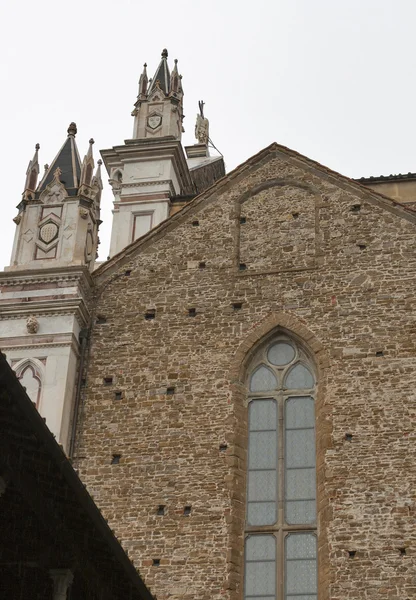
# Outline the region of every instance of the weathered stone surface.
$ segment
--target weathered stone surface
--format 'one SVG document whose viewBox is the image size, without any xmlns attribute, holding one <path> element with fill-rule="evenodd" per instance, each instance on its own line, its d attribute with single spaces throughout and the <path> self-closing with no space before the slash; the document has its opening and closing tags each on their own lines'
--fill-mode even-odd
<svg viewBox="0 0 416 600">
<path fill-rule="evenodd" d="M 97 288 L 94 311 L 107 319 L 93 328 L 78 435 L 77 464 L 82 478 L 157 599 L 241 599 L 242 585 L 246 450 L 245 364 L 263 337 L 279 327 L 299 337 L 314 356 L 319 376 L 317 411 L 317 461 L 320 600 L 401 600 L 415 597 L 415 500 L 416 481 L 414 420 L 416 413 L 416 325 L 413 299 L 416 277 L 415 214 L 354 183 L 278 147 L 271 147 L 232 173 L 228 178 L 95 273 Z M 144 319 L 147 310 L 155 309 L 155 319 Z M 257 192 L 259 186 L 272 181 L 280 182 Z M 121 455 L 119 464 L 110 464 L 115 453 Z M 157 515 L 159 505 L 165 505 L 165 515 Z M 113 377 L 113 385 L 105 385 L 104 377 Z M 188 317 L 189 308 L 196 308 L 196 317 Z M 190 514 L 184 515 L 184 506 L 192 506 Z M 243 303 L 236 311 L 232 303 Z M 358 213 L 350 208 L 360 204 Z"/>
</svg>

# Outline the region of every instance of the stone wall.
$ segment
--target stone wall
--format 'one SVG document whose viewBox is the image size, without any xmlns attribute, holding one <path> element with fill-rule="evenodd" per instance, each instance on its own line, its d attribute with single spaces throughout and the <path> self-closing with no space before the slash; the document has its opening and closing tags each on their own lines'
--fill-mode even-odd
<svg viewBox="0 0 416 600">
<path fill-rule="evenodd" d="M 415 495 L 416 483 L 414 418 L 416 411 L 415 321 L 413 299 L 416 279 L 415 214 L 342 177 L 274 145 L 223 179 L 216 188 L 193 202 L 96 272 L 95 318 L 78 433 L 77 467 L 95 500 L 157 599 L 242 599 L 242 586 L 246 451 L 245 365 L 263 337 L 280 328 L 299 337 L 314 356 L 320 380 L 317 413 L 319 572 L 320 600 L 399 600 L 415 597 Z"/>
</svg>

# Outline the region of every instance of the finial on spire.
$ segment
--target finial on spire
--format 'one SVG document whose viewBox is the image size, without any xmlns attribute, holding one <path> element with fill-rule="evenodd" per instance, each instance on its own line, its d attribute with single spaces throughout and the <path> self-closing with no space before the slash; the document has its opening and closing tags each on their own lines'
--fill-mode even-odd
<svg viewBox="0 0 416 600">
<path fill-rule="evenodd" d="M 40 148 L 39 142 L 35 146 L 35 152 L 32 160 L 29 161 L 28 167 L 26 173 L 26 179 L 24 193 L 24 197 L 29 197 L 30 193 L 36 190 L 38 175 L 40 170 L 38 160 L 38 152 Z"/>
<path fill-rule="evenodd" d="M 102 190 L 103 186 L 101 176 L 101 171 L 102 161 L 100 158 L 97 162 L 97 168 L 94 176 L 92 180 L 92 186 L 98 185 L 99 190 Z M 100 191 L 97 197 L 98 202 L 99 204 L 100 198 L 101 192 Z"/>
<path fill-rule="evenodd" d="M 143 71 L 140 77 L 139 82 L 139 98 L 142 99 L 146 96 L 147 92 L 148 83 L 147 70 L 147 63 L 144 63 L 143 67 Z"/>
<path fill-rule="evenodd" d="M 75 123 L 73 122 L 71 122 L 68 128 L 67 133 L 68 131 L 68 136 L 73 136 L 74 138 L 77 133 L 77 127 Z"/>
<path fill-rule="evenodd" d="M 161 56 L 163 60 L 163 58 L 167 59 L 168 57 L 168 51 L 165 47 L 165 49 L 163 49 Z"/>
<path fill-rule="evenodd" d="M 177 65 L 178 61 L 176 58 L 174 61 L 174 67 L 171 75 L 170 82 L 170 90 L 176 97 L 178 90 L 179 92 L 179 81 L 178 70 Z"/>
<path fill-rule="evenodd" d="M 94 163 L 93 154 L 93 144 L 95 143 L 93 138 L 90 137 L 88 150 L 86 155 L 84 158 L 81 168 L 81 175 L 80 180 L 81 184 L 85 184 L 89 186 L 91 185 L 91 181 L 93 176 Z"/>
<path fill-rule="evenodd" d="M 90 138 L 89 142 L 89 146 L 86 157 L 85 156 L 84 162 L 89 160 L 90 158 L 93 162 L 92 155 L 93 157 L 93 151 L 92 147 L 95 142 L 93 138 Z"/>
</svg>

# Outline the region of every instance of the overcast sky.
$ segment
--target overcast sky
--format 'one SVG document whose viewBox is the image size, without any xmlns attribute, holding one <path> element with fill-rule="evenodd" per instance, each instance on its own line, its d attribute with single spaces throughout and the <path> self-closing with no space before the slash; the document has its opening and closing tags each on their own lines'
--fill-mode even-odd
<svg viewBox="0 0 416 600">
<path fill-rule="evenodd" d="M 416 171 L 415 142 L 415 35 L 416 1 L 410 0 L 155 0 L 148 2 L 121 0 L 79 1 L 19 0 L 0 3 L 1 158 L 2 182 L 0 232 L 0 266 L 9 263 L 15 226 L 12 220 L 24 186 L 26 168 L 38 141 L 41 146 L 39 164 L 50 163 L 65 139 L 69 122 L 76 121 L 78 128 L 77 142 L 82 159 L 91 136 L 95 139 L 95 159 L 101 149 L 122 143 L 132 135 L 133 119 L 130 114 L 137 95 L 137 85 L 144 61 L 148 64 L 149 77 L 154 75 L 163 47 L 168 49 L 170 67 L 176 57 L 183 77 L 185 116 L 184 144 L 194 144 L 193 133 L 199 98 L 205 100 L 205 113 L 210 121 L 210 136 L 225 158 L 228 171 L 274 141 L 289 147 L 345 175 L 353 177 Z M 112 197 L 105 174 L 102 214 L 100 260 L 105 259 L 109 249 Z"/>
</svg>

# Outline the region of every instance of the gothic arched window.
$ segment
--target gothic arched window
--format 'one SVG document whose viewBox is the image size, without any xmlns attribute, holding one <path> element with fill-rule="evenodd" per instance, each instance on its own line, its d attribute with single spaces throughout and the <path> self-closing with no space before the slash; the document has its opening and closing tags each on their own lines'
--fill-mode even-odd
<svg viewBox="0 0 416 600">
<path fill-rule="evenodd" d="M 278 335 L 255 355 L 249 374 L 248 423 L 247 507 L 245 533 L 245 600 L 317 600 L 316 484 L 315 463 L 315 427 L 314 404 L 316 385 L 314 370 L 310 360 L 299 344 L 285 335 Z"/>
<path fill-rule="evenodd" d="M 18 377 L 22 386 L 24 386 L 27 394 L 35 405 L 38 407 L 40 399 L 41 391 L 41 379 L 39 374 L 33 364 L 29 362 L 23 368 L 19 370 Z"/>
</svg>

